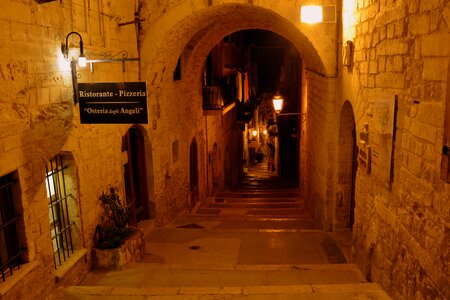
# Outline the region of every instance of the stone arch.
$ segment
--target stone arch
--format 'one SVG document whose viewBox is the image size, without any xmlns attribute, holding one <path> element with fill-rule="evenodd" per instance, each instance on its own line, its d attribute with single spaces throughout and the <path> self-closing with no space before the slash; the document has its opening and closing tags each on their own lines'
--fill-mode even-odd
<svg viewBox="0 0 450 300">
<path fill-rule="evenodd" d="M 349 101 L 345 101 L 342 107 L 339 121 L 338 144 L 337 173 L 336 200 L 335 198 L 333 225 L 333 230 L 351 230 L 353 226 L 354 220 L 355 194 L 355 184 L 357 165 L 357 150 L 356 141 L 355 120 L 352 106 Z"/>
<path fill-rule="evenodd" d="M 324 65 L 316 49 L 306 36 L 295 24 L 279 13 L 263 7 L 246 4 L 224 4 L 211 6 L 194 11 L 181 17 L 174 14 L 172 18 L 179 21 L 169 21 L 171 14 L 169 10 L 160 21 L 162 25 L 158 27 L 160 32 L 149 31 L 143 39 L 142 48 L 142 67 L 144 76 L 152 84 L 150 93 L 158 97 L 162 96 L 162 86 L 173 78 L 172 70 L 176 68 L 180 55 L 183 59 L 182 68 L 182 74 L 189 74 L 187 81 L 200 83 L 200 75 L 205 59 L 210 51 L 223 37 L 237 31 L 247 29 L 262 29 L 274 32 L 291 42 L 300 54 L 306 68 L 320 74 L 326 73 Z M 175 12 L 180 13 L 181 8 Z M 152 38 L 153 34 L 157 38 Z"/>
<path fill-rule="evenodd" d="M 141 68 L 142 80 L 147 81 L 149 108 L 153 110 L 154 126 L 162 130 L 169 130 L 175 135 L 190 135 L 199 136 L 204 128 L 202 101 L 201 74 L 206 57 L 214 46 L 227 35 L 244 29 L 261 29 L 273 32 L 288 40 L 300 54 L 302 95 L 301 99 L 302 107 L 308 108 L 306 120 L 302 125 L 302 138 L 311 136 L 300 146 L 305 155 L 300 156 L 303 173 L 305 196 L 312 200 L 308 203 L 313 210 L 316 218 L 328 228 L 331 224 L 327 204 L 332 201 L 332 196 L 324 192 L 333 183 L 329 181 L 332 177 L 326 175 L 331 158 L 326 143 L 316 141 L 332 139 L 334 135 L 326 128 L 332 128 L 335 120 L 334 110 L 336 77 L 331 49 L 317 49 L 309 38 L 318 35 L 315 31 L 297 23 L 298 12 L 294 12 L 295 2 L 286 0 L 252 5 L 247 3 L 215 4 L 208 6 L 203 0 L 179 1 L 176 6 L 167 5 L 162 13 L 155 18 L 150 10 L 144 10 L 142 17 L 152 19 L 158 26 L 147 25 L 143 23 L 144 36 L 141 45 Z M 181 57 L 181 81 L 173 82 L 173 73 Z M 227 181 L 226 174 L 223 174 L 225 184 Z M 199 143 L 199 149 L 203 149 L 204 145 Z M 319 33 L 324 33 L 324 26 Z M 160 134 L 154 130 L 155 136 Z"/>
</svg>

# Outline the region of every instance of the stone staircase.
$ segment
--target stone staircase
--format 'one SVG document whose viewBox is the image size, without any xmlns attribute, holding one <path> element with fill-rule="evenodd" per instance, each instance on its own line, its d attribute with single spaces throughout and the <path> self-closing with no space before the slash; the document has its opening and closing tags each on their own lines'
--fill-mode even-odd
<svg viewBox="0 0 450 300">
<path fill-rule="evenodd" d="M 146 254 L 141 262 L 134 263 L 123 270 L 107 271 L 92 271 L 80 285 L 60 288 L 51 296 L 50 300 L 61 299 L 190 299 L 250 299 L 288 300 L 293 299 L 390 299 L 377 284 L 367 282 L 357 267 L 347 262 L 332 234 L 319 230 L 311 216 L 298 190 L 285 183 L 266 170 L 260 168 L 252 170 L 239 188 L 218 192 L 213 201 L 189 215 L 163 228 L 156 228 L 146 235 Z"/>
</svg>

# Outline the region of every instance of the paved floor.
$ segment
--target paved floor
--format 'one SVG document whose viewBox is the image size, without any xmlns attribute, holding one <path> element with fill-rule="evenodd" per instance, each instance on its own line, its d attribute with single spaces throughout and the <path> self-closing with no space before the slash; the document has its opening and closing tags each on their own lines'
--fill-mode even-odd
<svg viewBox="0 0 450 300">
<path fill-rule="evenodd" d="M 79 286 L 62 288 L 56 292 L 53 299 L 260 299 L 390 299 L 376 284 L 367 283 L 358 268 L 348 262 L 351 234 L 343 233 L 336 236 L 320 230 L 309 213 L 300 193 L 272 174 L 261 164 L 252 170 L 239 188 L 218 193 L 214 202 L 200 208 L 194 213 L 179 219 L 165 227 L 154 229 L 145 235 L 146 253 L 142 261 L 131 264 L 125 270 L 91 272 Z"/>
</svg>

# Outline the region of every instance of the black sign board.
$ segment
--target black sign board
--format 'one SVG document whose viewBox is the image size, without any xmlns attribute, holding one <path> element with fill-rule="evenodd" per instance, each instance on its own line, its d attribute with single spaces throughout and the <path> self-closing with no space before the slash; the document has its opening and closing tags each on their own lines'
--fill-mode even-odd
<svg viewBox="0 0 450 300">
<path fill-rule="evenodd" d="M 122 83 L 78 83 L 78 92 L 80 115 L 80 122 L 86 124 L 148 124 L 147 101 L 146 82 L 126 82 Z"/>
</svg>

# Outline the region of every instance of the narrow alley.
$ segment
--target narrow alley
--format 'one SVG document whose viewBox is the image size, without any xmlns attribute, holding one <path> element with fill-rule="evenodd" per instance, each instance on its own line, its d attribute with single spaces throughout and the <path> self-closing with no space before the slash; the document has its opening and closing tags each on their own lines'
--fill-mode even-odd
<svg viewBox="0 0 450 300">
<path fill-rule="evenodd" d="M 204 207 L 200 207 L 193 213 L 178 219 L 168 226 L 152 230 L 145 236 L 146 248 L 144 259 L 122 270 L 110 271 L 95 270 L 90 273 L 80 285 L 62 288 L 54 294 L 52 299 L 227 299 L 390 299 L 377 284 L 367 282 L 355 264 L 348 263 L 344 254 L 346 249 L 337 243 L 334 235 L 319 229 L 309 212 L 298 189 L 287 184 L 267 168 L 267 162 L 263 161 L 251 167 L 238 188 L 220 191 L 215 197 L 215 201 Z"/>
<path fill-rule="evenodd" d="M 340 299 L 450 300 L 450 0 L 17 0 L 0 1 L 0 300 L 43 300 L 246 299 L 251 300 Z"/>
</svg>

